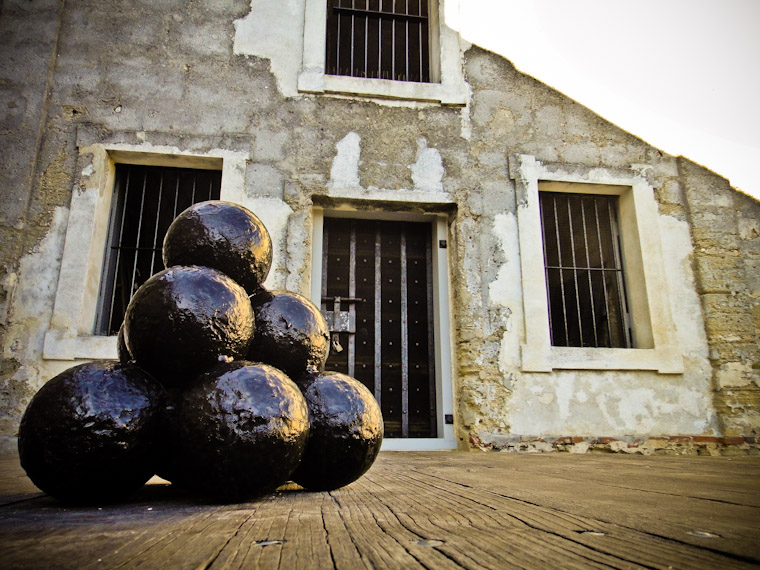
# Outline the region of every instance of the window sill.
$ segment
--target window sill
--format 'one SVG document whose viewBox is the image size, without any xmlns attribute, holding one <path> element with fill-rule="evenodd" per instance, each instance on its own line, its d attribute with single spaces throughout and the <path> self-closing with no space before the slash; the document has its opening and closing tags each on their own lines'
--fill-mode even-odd
<svg viewBox="0 0 760 570">
<path fill-rule="evenodd" d="M 66 361 L 81 360 L 101 360 L 118 358 L 117 341 L 117 336 L 97 336 L 93 335 L 81 336 L 75 336 L 59 330 L 51 329 L 45 335 L 43 347 L 43 358 L 49 360 L 62 360 Z"/>
<path fill-rule="evenodd" d="M 328 94 L 366 97 L 371 98 L 437 103 L 445 105 L 462 106 L 467 103 L 467 94 L 464 88 L 444 83 L 429 83 L 411 82 L 326 75 L 318 71 L 302 71 L 298 78 L 298 90 L 303 93 Z"/>
<path fill-rule="evenodd" d="M 683 357 L 679 351 L 670 347 L 654 349 L 596 348 L 522 345 L 522 370 L 528 372 L 550 372 L 554 370 L 652 370 L 662 374 L 680 374 L 684 372 Z"/>
</svg>

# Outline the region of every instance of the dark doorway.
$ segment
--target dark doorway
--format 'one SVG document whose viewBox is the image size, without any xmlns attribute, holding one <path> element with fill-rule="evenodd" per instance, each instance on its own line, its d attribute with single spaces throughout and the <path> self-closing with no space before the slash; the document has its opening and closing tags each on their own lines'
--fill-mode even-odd
<svg viewBox="0 0 760 570">
<path fill-rule="evenodd" d="M 391 438 L 437 438 L 434 356 L 431 227 L 430 223 L 381 221 L 358 219 L 324 218 L 322 276 L 322 308 L 331 330 L 332 342 L 326 369 L 346 373 L 364 383 L 375 395 L 381 407 L 385 423 L 385 436 Z"/>
</svg>

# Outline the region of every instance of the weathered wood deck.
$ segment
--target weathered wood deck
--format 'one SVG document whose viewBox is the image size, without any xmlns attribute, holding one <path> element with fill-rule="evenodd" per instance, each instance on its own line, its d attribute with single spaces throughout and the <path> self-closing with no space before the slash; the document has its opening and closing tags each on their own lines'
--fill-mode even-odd
<svg viewBox="0 0 760 570">
<path fill-rule="evenodd" d="M 126 504 L 87 508 L 68 508 L 38 492 L 24 475 L 15 456 L 0 457 L 0 568 L 168 568 L 173 569 L 284 568 L 600 568 L 740 568 L 760 566 L 760 457 L 685 457 L 551 454 L 539 455 L 439 452 L 383 452 L 371 471 L 353 485 L 327 494 L 288 489 L 256 502 L 221 506 L 196 504 L 169 486 L 152 482 Z"/>
</svg>

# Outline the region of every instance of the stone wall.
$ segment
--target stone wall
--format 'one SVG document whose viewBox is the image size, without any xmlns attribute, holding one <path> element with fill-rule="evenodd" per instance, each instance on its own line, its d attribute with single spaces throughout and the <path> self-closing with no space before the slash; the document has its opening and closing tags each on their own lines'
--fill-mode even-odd
<svg viewBox="0 0 760 570">
<path fill-rule="evenodd" d="M 3 139 L 3 158 L 0 167 L 0 276 L 0 342 L 4 347 L 14 301 L 24 302 L 15 297 L 18 284 L 20 259 L 38 247 L 53 225 L 54 203 L 67 203 L 70 190 L 70 180 L 48 160 L 42 169 L 40 148 L 46 135 L 44 119 L 48 103 L 46 95 L 51 81 L 60 26 L 62 2 L 41 0 L 36 2 L 3 2 L 0 20 L 0 42 L 0 107 L 3 111 L 0 121 L 0 135 Z M 23 363 L 5 353 L 0 360 L 0 377 L 2 381 L 0 392 L 0 433 L 6 435 L 15 433 L 20 415 L 36 389 L 28 383 L 24 373 L 16 374 Z M 57 193 L 53 180 L 59 184 Z"/>
<path fill-rule="evenodd" d="M 692 238 L 694 245 L 694 265 L 710 348 L 710 359 L 713 369 L 715 406 L 721 423 L 721 432 L 729 436 L 754 435 L 760 432 L 760 297 L 760 203 L 730 188 L 726 180 L 685 159 L 679 159 L 679 165 L 688 202 Z"/>
<path fill-rule="evenodd" d="M 32 394 L 53 375 L 75 362 L 42 358 L 44 338 L 51 324 L 73 198 L 92 192 L 97 145 L 120 145 L 143 152 L 207 155 L 227 152 L 246 157 L 240 173 L 242 202 L 261 214 L 275 240 L 275 264 L 266 285 L 310 294 L 313 205 L 350 203 L 374 210 L 448 213 L 454 410 L 457 442 L 463 448 L 518 438 L 603 437 L 754 435 L 760 426 L 757 378 L 758 362 L 760 233 L 758 203 L 730 189 L 726 181 L 687 161 L 668 156 L 605 121 L 586 108 L 517 71 L 507 60 L 473 46 L 461 44 L 462 68 L 471 97 L 465 106 L 299 94 L 295 87 L 302 43 L 303 1 L 79 2 L 4 0 L 1 19 L 2 131 L 11 143 L 3 158 L 0 257 L 2 366 L 0 370 L 0 433 L 9 449 L 21 415 Z M 522 372 L 519 352 L 525 336 L 516 216 L 518 206 L 508 158 L 530 154 L 540 162 L 636 174 L 654 188 L 674 319 L 684 356 L 684 373 L 571 371 L 545 374 Z"/>
</svg>

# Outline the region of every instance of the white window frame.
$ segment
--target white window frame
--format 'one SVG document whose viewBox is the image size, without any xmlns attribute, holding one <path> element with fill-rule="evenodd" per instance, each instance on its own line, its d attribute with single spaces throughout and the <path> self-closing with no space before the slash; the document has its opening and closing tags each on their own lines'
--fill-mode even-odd
<svg viewBox="0 0 760 570">
<path fill-rule="evenodd" d="M 311 299 L 317 306 L 321 306 L 322 292 L 322 262 L 324 217 L 360 218 L 431 223 L 433 251 L 432 260 L 433 282 L 434 354 L 435 364 L 437 431 L 439 436 L 435 438 L 385 438 L 382 446 L 382 450 L 448 450 L 457 448 L 454 425 L 445 423 L 446 416 L 454 417 L 453 379 L 452 374 L 451 316 L 450 307 L 448 249 L 434 246 L 447 239 L 448 223 L 446 215 L 429 215 L 388 212 L 372 212 L 350 209 L 333 210 L 314 207 L 312 214 L 312 248 Z"/>
<path fill-rule="evenodd" d="M 117 336 L 103 336 L 94 334 L 104 259 L 108 240 L 108 230 L 115 175 L 115 164 L 120 163 L 191 168 L 218 169 L 222 170 L 221 200 L 243 203 L 245 165 L 249 155 L 238 152 L 217 150 L 202 154 L 181 151 L 175 147 L 157 147 L 147 143 L 142 145 L 108 144 L 80 145 L 78 166 L 80 171 L 72 196 L 51 322 L 44 336 L 43 358 L 51 360 L 92 360 L 117 358 Z"/>
<path fill-rule="evenodd" d="M 683 356 L 672 316 L 658 223 L 658 211 L 653 189 L 642 176 L 598 168 L 543 164 L 530 155 L 515 155 L 510 160 L 510 173 L 516 184 L 517 212 L 522 280 L 525 341 L 522 347 L 522 370 L 528 372 L 548 372 L 559 369 L 600 370 L 654 370 L 663 374 L 679 374 L 684 372 Z M 633 339 L 633 348 L 564 347 L 551 345 L 539 200 L 539 191 L 617 195 L 619 199 L 619 222 L 623 262 Z"/>
<path fill-rule="evenodd" d="M 446 13 L 458 13 L 458 0 L 430 0 L 429 18 L 431 43 L 430 55 L 431 69 L 431 82 L 427 83 L 328 75 L 325 72 L 326 30 L 327 8 L 325 0 L 306 0 L 305 12 L 302 66 L 298 76 L 298 91 L 304 93 L 349 95 L 376 98 L 440 103 L 446 105 L 463 105 L 467 103 L 468 91 L 463 77 L 460 46 L 458 33 L 446 25 Z"/>
</svg>

